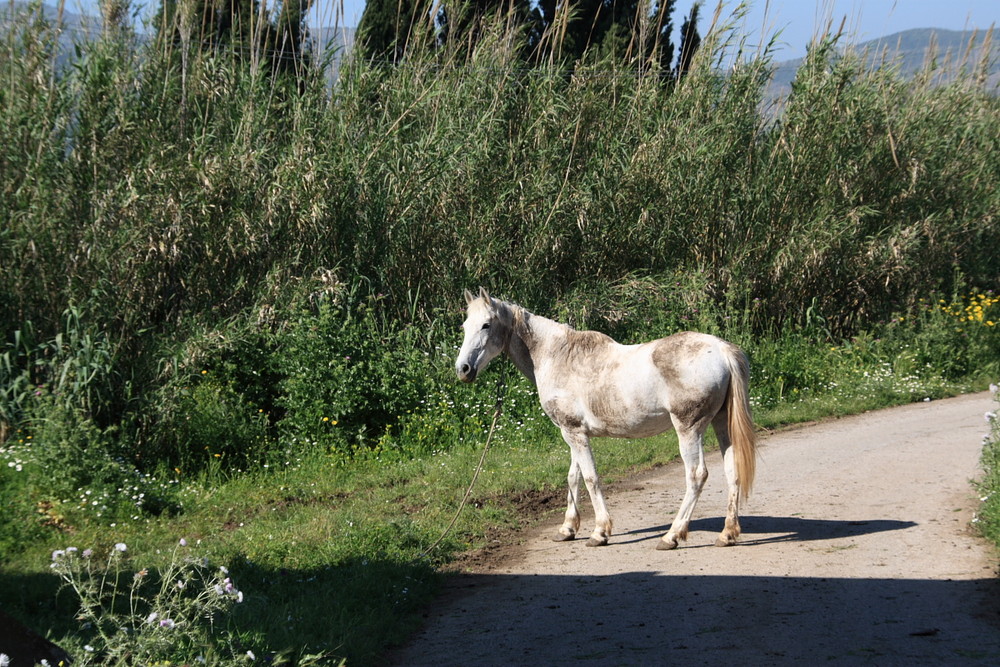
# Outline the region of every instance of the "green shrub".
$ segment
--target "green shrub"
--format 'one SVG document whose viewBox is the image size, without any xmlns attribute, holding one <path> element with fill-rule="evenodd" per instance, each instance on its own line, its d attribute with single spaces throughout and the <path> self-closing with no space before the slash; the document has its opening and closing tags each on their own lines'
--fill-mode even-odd
<svg viewBox="0 0 1000 667">
<path fill-rule="evenodd" d="M 983 450 L 981 456 L 983 476 L 978 485 L 980 492 L 980 506 L 972 522 L 979 527 L 980 532 L 1000 547 L 1000 419 L 997 415 L 997 409 L 986 413 L 985 417 L 989 430 L 983 438 Z M 990 388 L 995 401 L 1000 402 L 1000 389 L 993 383 Z"/>
<path fill-rule="evenodd" d="M 326 450 L 341 455 L 375 447 L 390 427 L 428 398 L 441 383 L 441 369 L 435 365 L 422 340 L 425 334 L 413 325 L 397 325 L 388 320 L 380 302 L 384 298 L 376 294 L 354 300 L 349 294 L 336 297 L 322 297 L 314 309 L 299 314 L 283 334 L 277 357 L 277 368 L 282 378 L 279 404 L 285 414 L 278 426 L 283 438 L 296 440 L 302 448 Z"/>
<path fill-rule="evenodd" d="M 273 442 L 269 436 L 268 421 L 263 409 L 248 403 L 244 395 L 228 383 L 211 377 L 209 371 L 204 371 L 205 375 L 194 380 L 191 387 L 183 390 L 176 408 L 177 416 L 171 427 L 175 443 L 171 457 L 181 471 L 192 473 L 206 468 L 217 467 L 235 471 L 259 465 L 265 460 L 268 448 Z"/>
</svg>

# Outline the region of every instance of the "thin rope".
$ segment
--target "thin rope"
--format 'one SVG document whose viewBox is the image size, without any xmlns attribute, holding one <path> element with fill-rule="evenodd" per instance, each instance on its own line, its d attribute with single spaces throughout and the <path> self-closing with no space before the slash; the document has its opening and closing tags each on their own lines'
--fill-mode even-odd
<svg viewBox="0 0 1000 667">
<path fill-rule="evenodd" d="M 461 502 L 449 524 L 435 542 L 420 554 L 416 559 L 423 559 L 441 543 L 455 525 L 471 494 L 473 488 L 484 466 L 487 454 L 491 445 L 497 421 L 502 412 L 505 384 L 505 365 L 501 370 L 497 386 L 497 398 L 491 424 L 481 457 Z"/>
</svg>

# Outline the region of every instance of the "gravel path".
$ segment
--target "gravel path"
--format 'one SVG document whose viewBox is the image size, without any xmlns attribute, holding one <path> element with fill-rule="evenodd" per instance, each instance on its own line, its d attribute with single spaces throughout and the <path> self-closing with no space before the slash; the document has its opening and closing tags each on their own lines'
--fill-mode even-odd
<svg viewBox="0 0 1000 667">
<path fill-rule="evenodd" d="M 725 484 L 717 451 L 708 456 L 710 477 L 695 514 L 688 541 L 674 552 L 655 551 L 656 540 L 665 532 L 683 494 L 682 470 L 674 463 L 613 489 L 606 495 L 617 533 L 606 548 L 586 548 L 584 538 L 568 543 L 551 542 L 562 513 L 547 515 L 537 526 L 516 538 L 501 558 L 451 578 L 445 596 L 428 613 L 425 627 L 409 644 L 387 657 L 391 665 L 594 665 L 711 664 L 834 664 L 839 665 L 1000 664 L 1000 593 L 995 552 L 969 528 L 978 499 L 970 481 L 978 475 L 985 413 L 996 405 L 983 393 L 880 411 L 781 432 L 762 438 L 756 488 L 744 510 L 742 543 L 734 548 L 712 547 L 725 510 Z M 591 516 L 586 513 L 579 535 L 589 535 Z"/>
</svg>

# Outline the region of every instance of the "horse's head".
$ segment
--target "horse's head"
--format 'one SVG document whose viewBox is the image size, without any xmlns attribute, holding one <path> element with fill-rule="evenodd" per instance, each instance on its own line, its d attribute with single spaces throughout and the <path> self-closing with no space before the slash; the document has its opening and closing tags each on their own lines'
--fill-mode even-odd
<svg viewBox="0 0 1000 667">
<path fill-rule="evenodd" d="M 484 288 L 480 288 L 479 296 L 475 296 L 467 290 L 464 292 L 467 305 L 467 317 L 462 326 L 464 330 L 464 339 L 455 366 L 459 379 L 464 382 L 472 382 L 494 357 L 502 352 L 509 338 L 510 324 L 503 316 L 502 304 L 491 298 Z"/>
</svg>

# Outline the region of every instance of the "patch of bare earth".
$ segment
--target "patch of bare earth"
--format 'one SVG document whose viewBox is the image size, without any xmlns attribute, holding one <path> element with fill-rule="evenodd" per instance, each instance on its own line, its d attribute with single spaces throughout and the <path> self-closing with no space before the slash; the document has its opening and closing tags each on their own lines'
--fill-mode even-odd
<svg viewBox="0 0 1000 667">
<path fill-rule="evenodd" d="M 428 613 L 425 625 L 409 644 L 386 656 L 389 665 L 634 664 L 693 663 L 885 665 L 942 664 L 1000 664 L 1000 589 L 995 551 L 969 527 L 978 501 L 972 481 L 978 474 L 985 412 L 995 407 L 986 393 L 894 408 L 781 432 L 762 437 L 756 489 L 743 511 L 741 544 L 732 548 L 713 547 L 725 509 L 725 487 L 718 452 L 707 455 L 710 478 L 697 509 L 688 540 L 677 551 L 655 551 L 684 492 L 682 469 L 675 463 L 608 487 L 606 495 L 617 533 L 606 548 L 586 548 L 590 514 L 585 514 L 580 539 L 565 544 L 551 541 L 560 521 L 565 492 L 558 490 L 524 498 L 525 511 L 542 513 L 535 526 L 515 534 L 497 534 L 487 547 L 456 562 L 445 594 Z"/>
</svg>

